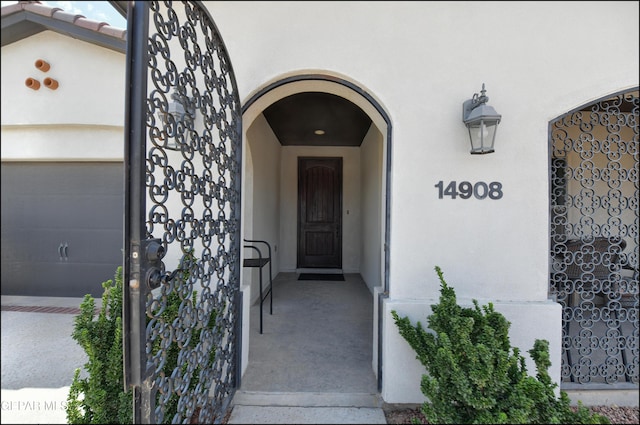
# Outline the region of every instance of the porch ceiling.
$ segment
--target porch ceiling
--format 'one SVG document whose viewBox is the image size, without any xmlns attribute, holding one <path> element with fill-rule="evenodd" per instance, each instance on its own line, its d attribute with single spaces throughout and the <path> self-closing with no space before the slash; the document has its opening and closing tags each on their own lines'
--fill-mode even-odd
<svg viewBox="0 0 640 425">
<path fill-rule="evenodd" d="M 371 119 L 355 104 L 339 96 L 327 93 L 317 92 L 304 92 L 288 96 L 269 106 L 263 113 L 266 119 L 280 143 L 284 146 L 294 145 L 299 146 L 307 145 L 316 146 L 360 146 L 372 123 Z M 315 134 L 317 129 L 325 132 L 321 135 Z"/>
</svg>

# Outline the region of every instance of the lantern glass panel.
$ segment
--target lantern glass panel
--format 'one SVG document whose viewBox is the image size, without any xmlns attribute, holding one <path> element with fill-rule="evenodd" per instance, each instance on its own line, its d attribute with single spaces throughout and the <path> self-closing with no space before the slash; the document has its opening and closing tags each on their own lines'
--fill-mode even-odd
<svg viewBox="0 0 640 425">
<path fill-rule="evenodd" d="M 497 126 L 497 121 L 491 120 L 481 120 L 467 124 L 471 145 L 471 154 L 485 154 L 494 152 L 494 142 Z"/>
</svg>

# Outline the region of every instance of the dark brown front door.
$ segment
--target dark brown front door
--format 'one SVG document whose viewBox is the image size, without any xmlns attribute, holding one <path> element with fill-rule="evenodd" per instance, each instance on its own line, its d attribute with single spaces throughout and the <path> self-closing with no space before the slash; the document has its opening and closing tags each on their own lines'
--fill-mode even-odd
<svg viewBox="0 0 640 425">
<path fill-rule="evenodd" d="M 302 158 L 298 158 L 298 239 L 297 262 L 298 268 L 342 268 L 342 240 L 341 225 L 342 203 L 342 158 Z"/>
</svg>

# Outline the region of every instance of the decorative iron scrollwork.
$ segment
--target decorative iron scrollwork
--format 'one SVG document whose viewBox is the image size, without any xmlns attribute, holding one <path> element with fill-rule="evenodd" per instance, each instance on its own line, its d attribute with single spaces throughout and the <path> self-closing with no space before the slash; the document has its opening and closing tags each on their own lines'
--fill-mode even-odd
<svg viewBox="0 0 640 425">
<path fill-rule="evenodd" d="M 610 97 L 563 116 L 551 124 L 550 200 L 551 214 L 551 266 L 550 293 L 563 305 L 563 343 L 562 382 L 615 384 L 627 382 L 638 384 L 638 245 L 640 220 L 638 215 L 639 195 L 639 99 L 637 90 Z"/>
<path fill-rule="evenodd" d="M 151 421 L 158 423 L 221 422 L 237 384 L 236 369 L 239 314 L 239 227 L 241 116 L 239 97 L 226 49 L 214 24 L 200 2 L 154 2 L 149 2 L 148 81 L 146 112 L 146 131 L 147 139 L 146 172 L 147 205 L 146 232 L 148 238 L 157 238 L 165 249 L 164 260 L 167 271 L 154 276 L 153 287 L 146 302 L 148 370 L 151 374 L 151 399 L 156 402 Z M 166 365 L 175 365 L 170 371 Z"/>
</svg>

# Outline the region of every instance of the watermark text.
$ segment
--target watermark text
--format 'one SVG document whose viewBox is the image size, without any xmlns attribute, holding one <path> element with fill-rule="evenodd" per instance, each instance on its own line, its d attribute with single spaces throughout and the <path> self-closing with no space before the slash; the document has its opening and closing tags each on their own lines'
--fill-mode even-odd
<svg viewBox="0 0 640 425">
<path fill-rule="evenodd" d="M 50 411 L 65 410 L 67 405 L 67 401 L 53 400 L 49 401 L 43 400 L 14 400 L 10 401 L 2 400 L 0 403 L 1 411 Z"/>
</svg>

